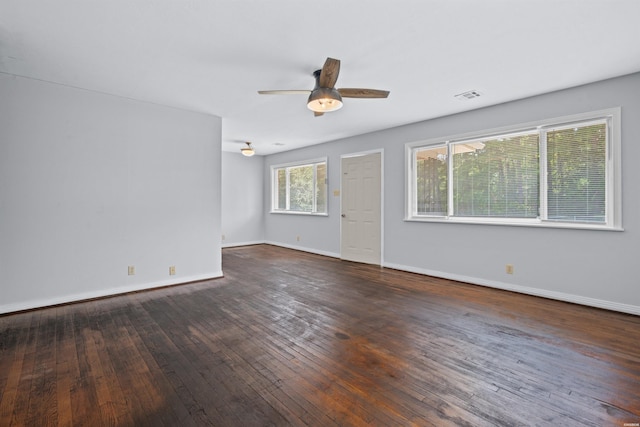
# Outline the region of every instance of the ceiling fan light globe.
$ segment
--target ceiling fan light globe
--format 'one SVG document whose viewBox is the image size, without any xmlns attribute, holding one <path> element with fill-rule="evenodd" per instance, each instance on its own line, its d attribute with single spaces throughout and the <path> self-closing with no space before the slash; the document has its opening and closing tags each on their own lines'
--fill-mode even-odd
<svg viewBox="0 0 640 427">
<path fill-rule="evenodd" d="M 309 97 L 307 107 L 314 112 L 324 113 L 338 110 L 343 106 L 341 94 L 336 89 L 324 88 L 320 87 L 313 90 Z"/>
<path fill-rule="evenodd" d="M 251 145 L 251 143 L 247 142 L 247 147 L 245 147 L 241 148 L 241 152 L 244 156 L 249 157 L 253 156 L 255 154 L 255 150 L 254 149 Z"/>
</svg>

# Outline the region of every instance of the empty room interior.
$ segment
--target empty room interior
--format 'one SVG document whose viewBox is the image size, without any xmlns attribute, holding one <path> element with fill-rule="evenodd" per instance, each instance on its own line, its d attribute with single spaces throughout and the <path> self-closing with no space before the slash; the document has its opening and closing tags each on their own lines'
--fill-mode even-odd
<svg viewBox="0 0 640 427">
<path fill-rule="evenodd" d="M 55 426 L 640 426 L 640 207 L 640 168 L 633 165 L 640 155 L 640 2 L 633 0 L 465 0 L 312 2 L 304 0 L 243 1 L 91 1 L 0 0 L 0 426 Z"/>
</svg>

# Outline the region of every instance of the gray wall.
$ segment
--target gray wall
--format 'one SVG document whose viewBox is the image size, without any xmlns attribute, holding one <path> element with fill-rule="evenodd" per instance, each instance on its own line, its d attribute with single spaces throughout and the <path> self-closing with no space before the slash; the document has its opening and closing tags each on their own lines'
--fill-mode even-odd
<svg viewBox="0 0 640 427">
<path fill-rule="evenodd" d="M 162 107 L 28 79 L 0 74 L 0 313 L 222 275 L 220 242 L 221 118 Z M 128 276 L 128 265 L 135 265 L 136 275 Z M 176 266 L 176 275 L 170 277 L 168 268 Z"/>
<path fill-rule="evenodd" d="M 221 275 L 221 234 L 226 234 L 225 245 L 266 242 L 338 257 L 340 248 L 340 201 L 332 192 L 340 187 L 340 155 L 379 149 L 384 150 L 384 265 L 390 267 L 640 314 L 640 285 L 633 266 L 640 252 L 640 196 L 634 184 L 640 181 L 640 170 L 632 163 L 640 154 L 640 100 L 640 73 L 523 100 L 269 156 L 246 159 L 235 153 L 226 153 L 221 166 L 221 119 L 213 116 L 166 108 L 51 84 L 0 74 L 0 313 Z M 623 232 L 459 224 L 404 222 L 404 144 L 408 142 L 499 127 L 618 106 L 622 107 L 622 130 Z M 327 217 L 270 214 L 270 165 L 323 157 L 328 157 L 329 201 Z M 505 275 L 504 264 L 514 264 L 515 274 Z M 127 276 L 127 265 L 136 265 L 136 276 Z M 176 265 L 177 276 L 168 276 L 168 266 Z M 226 176 L 221 184 L 221 168 Z"/>
<path fill-rule="evenodd" d="M 321 217 L 269 214 L 269 196 L 265 197 L 265 241 L 275 244 L 339 257 L 340 245 L 340 224 L 339 197 L 332 196 L 333 189 L 340 189 L 340 155 L 378 149 L 384 149 L 384 244 L 383 265 L 391 267 L 606 308 L 640 314 L 640 279 L 634 270 L 640 254 L 640 194 L 635 185 L 640 181 L 640 169 L 634 163 L 640 156 L 640 73 L 486 108 L 269 156 L 265 159 L 264 176 L 264 192 L 270 194 L 270 165 L 328 156 L 329 182 L 329 217 Z M 609 108 L 622 106 L 622 175 L 623 231 L 606 231 L 540 228 L 473 224 L 404 222 L 404 192 L 405 184 L 404 143 L 494 128 Z M 514 264 L 514 275 L 505 274 L 505 264 Z"/>
<path fill-rule="evenodd" d="M 239 153 L 222 152 L 222 173 L 223 177 L 222 184 L 222 246 L 227 247 L 260 243 L 264 242 L 263 181 L 263 156 L 246 157 Z"/>
</svg>

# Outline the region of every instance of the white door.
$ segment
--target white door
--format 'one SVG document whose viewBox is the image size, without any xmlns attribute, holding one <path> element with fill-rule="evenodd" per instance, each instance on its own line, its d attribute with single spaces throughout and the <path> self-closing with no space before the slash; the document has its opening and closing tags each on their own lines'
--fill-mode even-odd
<svg viewBox="0 0 640 427">
<path fill-rule="evenodd" d="M 381 152 L 358 156 L 342 158 L 341 207 L 341 258 L 345 260 L 381 265 Z"/>
</svg>

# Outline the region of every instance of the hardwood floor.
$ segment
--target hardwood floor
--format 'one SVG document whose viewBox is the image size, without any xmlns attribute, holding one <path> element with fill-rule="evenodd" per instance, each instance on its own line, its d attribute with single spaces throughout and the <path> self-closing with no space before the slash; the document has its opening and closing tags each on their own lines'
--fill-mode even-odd
<svg viewBox="0 0 640 427">
<path fill-rule="evenodd" d="M 226 249 L 222 252 L 225 278 L 0 317 L 0 425 L 231 426 L 364 426 L 432 425 L 437 426 L 621 426 L 640 423 L 640 317 L 559 302 L 339 260 L 266 245 Z"/>
</svg>

